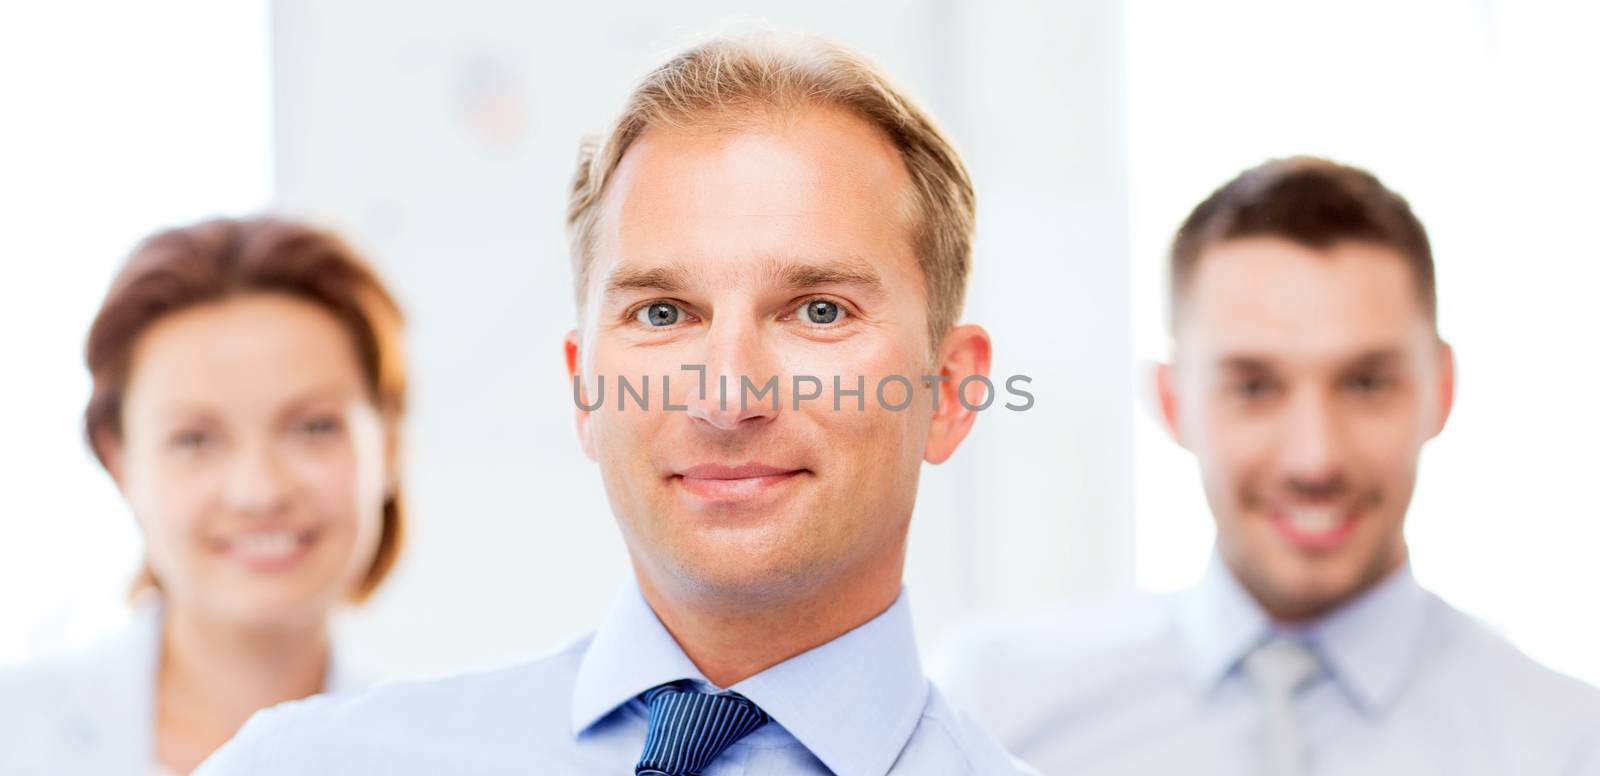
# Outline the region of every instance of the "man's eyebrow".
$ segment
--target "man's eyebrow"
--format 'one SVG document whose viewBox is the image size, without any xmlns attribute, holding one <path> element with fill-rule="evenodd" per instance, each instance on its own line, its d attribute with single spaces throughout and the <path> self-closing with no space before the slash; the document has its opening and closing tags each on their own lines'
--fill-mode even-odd
<svg viewBox="0 0 1600 776">
<path fill-rule="evenodd" d="M 1404 359 L 1403 352 L 1396 348 L 1379 348 L 1359 353 L 1345 362 L 1341 368 L 1347 370 L 1355 370 L 1385 367 Z M 1220 367 L 1228 371 L 1252 373 L 1271 371 L 1272 363 L 1269 358 L 1253 355 L 1236 355 L 1223 356 L 1217 361 Z"/>
<path fill-rule="evenodd" d="M 1226 370 L 1240 372 L 1261 372 L 1270 371 L 1271 365 L 1268 359 L 1256 356 L 1244 355 L 1229 355 L 1219 359 L 1219 366 Z"/>
<path fill-rule="evenodd" d="M 770 274 L 785 287 L 793 289 L 803 289 L 834 285 L 858 286 L 871 291 L 881 290 L 883 281 L 877 272 L 868 264 L 858 260 L 849 259 L 837 261 L 810 262 L 786 261 L 775 263 Z"/>
<path fill-rule="evenodd" d="M 771 282 L 790 289 L 800 290 L 824 286 L 855 286 L 870 291 L 880 291 L 884 285 L 881 276 L 866 262 L 855 259 L 817 261 L 773 260 L 759 271 Z M 679 262 L 655 266 L 618 268 L 605 280 L 605 294 L 610 295 L 631 291 L 652 291 L 664 293 L 681 293 L 690 286 L 691 272 Z"/>
<path fill-rule="evenodd" d="M 671 264 L 670 265 L 634 268 L 619 268 L 606 279 L 605 291 L 608 295 L 620 292 L 641 290 L 660 291 L 666 293 L 675 293 L 683 291 L 688 285 L 688 273 L 681 265 Z"/>
<path fill-rule="evenodd" d="M 1350 362 L 1348 368 L 1354 370 L 1380 368 L 1389 366 L 1404 359 L 1402 351 L 1396 348 L 1383 348 L 1362 353 Z"/>
</svg>

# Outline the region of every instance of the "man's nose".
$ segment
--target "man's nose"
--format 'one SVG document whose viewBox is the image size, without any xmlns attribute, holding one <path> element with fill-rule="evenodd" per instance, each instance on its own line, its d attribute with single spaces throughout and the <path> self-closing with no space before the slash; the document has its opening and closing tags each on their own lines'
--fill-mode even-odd
<svg viewBox="0 0 1600 776">
<path fill-rule="evenodd" d="M 1315 497 L 1331 495 L 1343 487 L 1343 457 L 1347 428 L 1331 398 L 1307 393 L 1292 404 L 1286 430 L 1284 468 L 1289 480 L 1306 495 Z"/>
<path fill-rule="evenodd" d="M 756 321 L 724 317 L 713 321 L 708 328 L 701 353 L 702 364 L 690 366 L 700 373 L 698 379 L 690 379 L 683 402 L 691 418 L 711 428 L 730 430 L 751 427 L 775 419 L 781 406 L 781 380 L 775 368 L 776 361 L 768 338 Z"/>
</svg>

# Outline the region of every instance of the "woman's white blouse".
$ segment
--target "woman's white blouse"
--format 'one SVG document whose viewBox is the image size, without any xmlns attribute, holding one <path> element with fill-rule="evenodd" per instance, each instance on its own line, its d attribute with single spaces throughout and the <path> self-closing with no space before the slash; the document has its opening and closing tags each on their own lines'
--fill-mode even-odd
<svg viewBox="0 0 1600 776">
<path fill-rule="evenodd" d="M 162 608 L 158 596 L 141 598 L 127 627 L 93 649 L 69 657 L 0 670 L 0 774 L 12 776 L 173 776 L 157 760 L 155 753 L 155 681 L 159 663 Z M 329 692 L 360 687 L 341 663 L 336 648 L 327 683 Z"/>
</svg>

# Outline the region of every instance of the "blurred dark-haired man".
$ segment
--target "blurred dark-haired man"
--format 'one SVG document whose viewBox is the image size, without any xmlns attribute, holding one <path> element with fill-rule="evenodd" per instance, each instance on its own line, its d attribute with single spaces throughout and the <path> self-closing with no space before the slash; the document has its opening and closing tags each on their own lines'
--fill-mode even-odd
<svg viewBox="0 0 1600 776">
<path fill-rule="evenodd" d="M 1143 598 L 985 631 L 954 641 L 944 685 L 1016 754 L 1047 773 L 1329 775 L 1334 774 L 1600 774 L 1600 692 L 1539 666 L 1422 587 L 1412 578 L 1402 529 L 1422 449 L 1446 424 L 1454 393 L 1452 351 L 1436 331 L 1434 265 L 1426 233 L 1405 200 L 1364 171 L 1317 158 L 1274 160 L 1245 172 L 1200 203 L 1178 232 L 1170 255 L 1174 359 L 1155 373 L 1163 419 L 1173 438 L 1196 456 L 1217 531 L 1213 562 L 1198 587 L 1173 596 Z"/>
</svg>

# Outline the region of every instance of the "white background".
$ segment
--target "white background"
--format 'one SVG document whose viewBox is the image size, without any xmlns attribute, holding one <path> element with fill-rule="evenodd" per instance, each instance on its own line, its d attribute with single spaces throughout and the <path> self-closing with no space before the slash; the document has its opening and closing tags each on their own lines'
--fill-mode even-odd
<svg viewBox="0 0 1600 776">
<path fill-rule="evenodd" d="M 760 19 L 837 37 L 877 58 L 939 117 L 964 153 L 980 188 L 980 238 L 967 316 L 995 335 L 997 374 L 1031 374 L 1038 403 L 1030 413 L 988 412 L 952 462 L 925 470 L 908 575 L 922 637 L 930 648 L 955 622 L 1129 588 L 1172 589 L 1193 580 L 1206 560 L 1211 533 L 1191 461 L 1158 431 L 1145 408 L 1143 365 L 1165 355 L 1163 247 L 1187 208 L 1240 169 L 1271 156 L 1309 151 L 1368 166 L 1408 197 L 1430 228 L 1438 257 L 1442 328 L 1460 357 L 1460 398 L 1450 429 L 1428 449 L 1409 531 L 1419 577 L 1550 664 L 1600 682 L 1600 623 L 1591 598 L 1600 587 L 1600 515 L 1589 485 L 1600 415 L 1593 400 L 1600 258 L 1591 230 L 1600 130 L 1592 95 L 1600 63 L 1584 38 L 1598 20 L 1566 6 L 1491 2 L 1286 3 L 1077 1 L 1073 3 L 897 2 L 757 3 Z M 633 78 L 674 49 L 752 5 L 703 1 L 604 10 L 485 0 L 430 7 L 374 1 L 60 4 L 0 17 L 0 268 L 0 651 L 0 662 L 42 655 L 114 626 L 139 549 L 131 518 L 81 443 L 82 337 L 114 267 L 139 236 L 159 226 L 274 205 L 345 230 L 375 258 L 410 310 L 415 395 L 407 458 L 414 540 L 390 586 L 343 624 L 360 650 L 395 672 L 433 671 L 548 646 L 593 625 L 626 566 L 595 468 L 575 446 L 559 343 L 573 316 L 560 213 L 579 135 L 600 130 Z"/>
<path fill-rule="evenodd" d="M 119 621 L 139 550 L 139 535 L 124 505 L 83 441 L 81 413 L 90 389 L 82 352 L 89 325 L 116 268 L 136 242 L 155 228 L 216 214 L 260 208 L 272 194 L 271 63 L 266 2 L 14 3 L 0 8 L 0 662 L 46 654 L 87 639 Z"/>
</svg>

